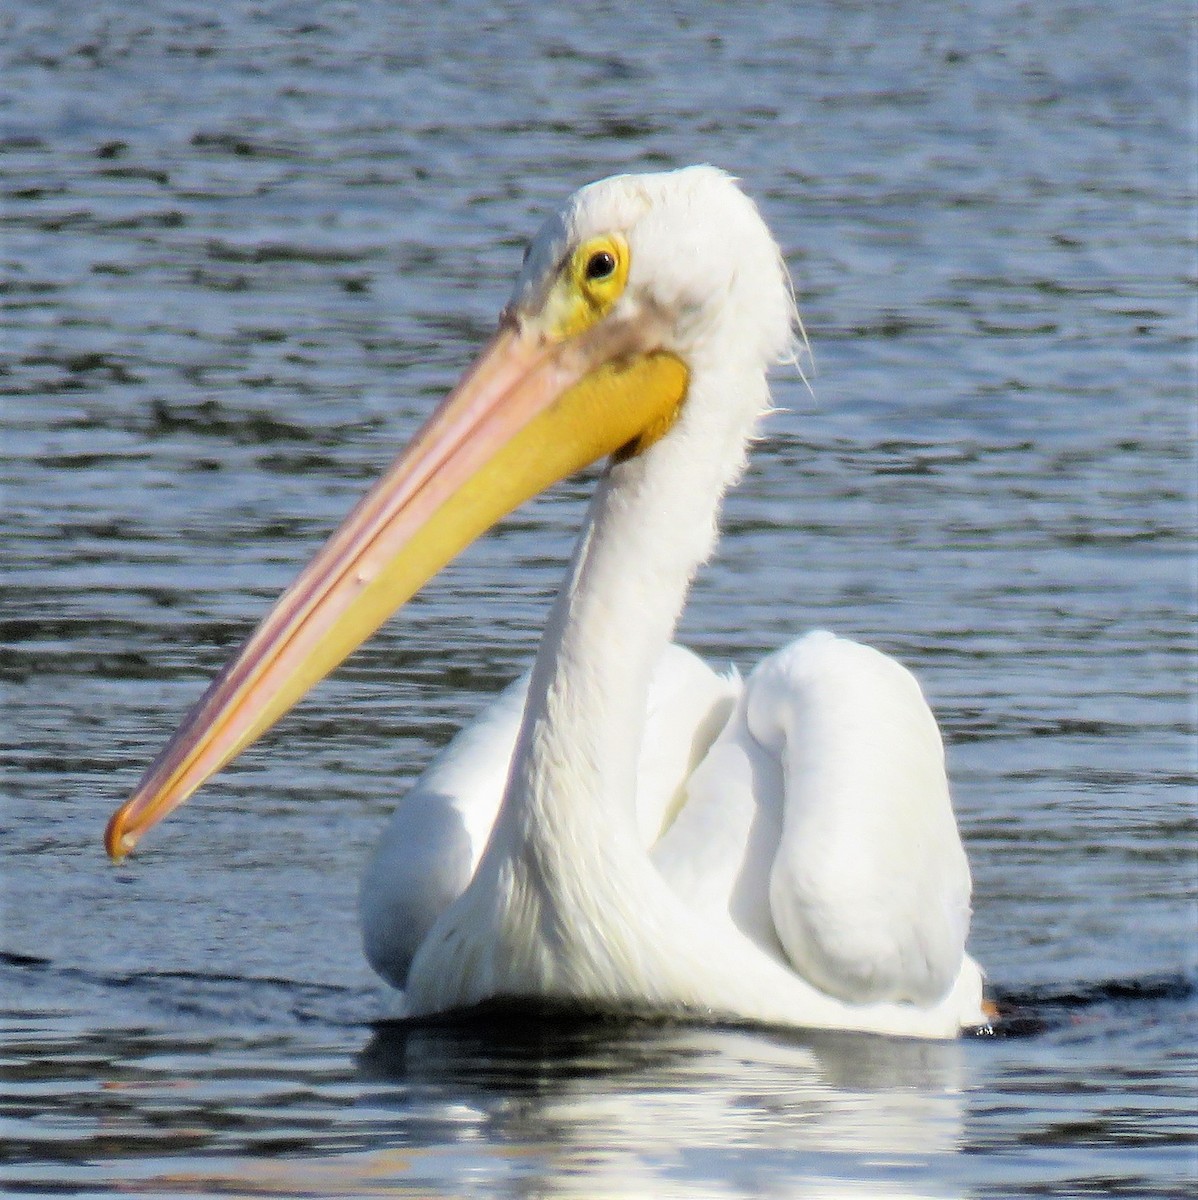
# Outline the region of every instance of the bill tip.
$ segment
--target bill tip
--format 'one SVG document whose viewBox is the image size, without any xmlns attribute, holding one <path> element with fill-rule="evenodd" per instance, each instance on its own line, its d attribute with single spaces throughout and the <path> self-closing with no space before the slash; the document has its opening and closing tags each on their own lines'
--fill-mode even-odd
<svg viewBox="0 0 1198 1200">
<path fill-rule="evenodd" d="M 136 836 L 129 832 L 122 829 L 121 815 L 118 811 L 110 821 L 105 832 L 105 847 L 108 855 L 113 862 L 119 862 L 127 856 L 135 848 L 137 840 Z"/>
</svg>

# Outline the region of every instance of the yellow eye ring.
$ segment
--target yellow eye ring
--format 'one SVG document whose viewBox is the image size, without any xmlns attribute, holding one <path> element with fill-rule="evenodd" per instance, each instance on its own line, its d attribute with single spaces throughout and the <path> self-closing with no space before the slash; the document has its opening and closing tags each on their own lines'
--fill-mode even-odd
<svg viewBox="0 0 1198 1200">
<path fill-rule="evenodd" d="M 627 240 L 620 234 L 607 234 L 590 238 L 576 246 L 570 253 L 553 282 L 539 316 L 543 328 L 555 338 L 568 338 L 578 334 L 604 319 L 623 293 L 628 279 L 631 255 Z"/>
<path fill-rule="evenodd" d="M 629 248 L 625 239 L 616 233 L 588 239 L 575 250 L 571 266 L 571 274 L 578 293 L 600 314 L 606 312 L 621 295 L 626 284 L 630 262 Z"/>
</svg>

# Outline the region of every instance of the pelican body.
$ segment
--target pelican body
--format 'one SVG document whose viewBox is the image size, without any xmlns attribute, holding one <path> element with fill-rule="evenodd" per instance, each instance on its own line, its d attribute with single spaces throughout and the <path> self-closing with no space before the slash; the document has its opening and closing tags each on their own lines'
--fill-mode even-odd
<svg viewBox="0 0 1198 1200">
<path fill-rule="evenodd" d="M 604 1009 L 934 1037 L 984 1023 L 981 971 L 965 950 L 970 914 L 970 874 L 951 806 L 938 728 L 913 676 L 879 651 L 818 631 L 769 656 L 747 679 L 720 676 L 671 640 L 694 572 L 715 547 L 718 511 L 769 401 L 767 369 L 793 355 L 797 315 L 781 254 L 753 203 L 725 173 L 704 165 L 670 173 L 614 177 L 581 189 L 534 237 L 495 336 L 471 369 L 221 672 L 108 826 L 107 847 L 115 858 L 272 724 L 472 540 L 530 496 L 595 460 L 606 463 L 531 670 L 454 740 L 400 804 L 363 878 L 361 909 L 366 956 L 415 1015 L 451 1011 L 498 999 L 540 998 Z"/>
</svg>

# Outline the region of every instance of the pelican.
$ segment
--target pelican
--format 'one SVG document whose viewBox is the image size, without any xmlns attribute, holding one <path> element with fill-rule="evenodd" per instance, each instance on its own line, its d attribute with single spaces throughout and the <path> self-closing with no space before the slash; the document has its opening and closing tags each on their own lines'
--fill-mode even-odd
<svg viewBox="0 0 1198 1200">
<path fill-rule="evenodd" d="M 672 172 L 612 177 L 580 189 L 533 239 L 495 334 L 472 367 L 221 672 L 109 824 L 105 843 L 115 859 L 279 718 L 461 550 L 527 498 L 591 463 L 605 464 L 531 670 L 452 742 L 402 801 L 365 874 L 360 901 L 366 956 L 415 1016 L 458 1010 L 495 1000 L 537 999 L 608 1010 L 941 1038 L 986 1022 L 980 968 L 967 953 L 971 878 L 951 806 L 938 727 L 912 674 L 880 652 L 822 631 L 808 634 L 764 660 L 746 679 L 720 676 L 671 640 L 694 573 L 714 548 L 721 498 L 740 473 L 759 420 L 769 409 L 768 368 L 795 355 L 798 317 L 783 258 L 756 207 L 729 175 L 707 165 Z"/>
</svg>

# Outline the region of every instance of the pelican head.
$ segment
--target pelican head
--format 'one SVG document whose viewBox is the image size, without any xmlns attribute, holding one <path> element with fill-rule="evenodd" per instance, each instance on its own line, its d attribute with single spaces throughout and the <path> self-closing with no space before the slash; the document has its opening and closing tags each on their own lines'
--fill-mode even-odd
<svg viewBox="0 0 1198 1200">
<path fill-rule="evenodd" d="M 593 462 L 646 463 L 672 443 L 729 443 L 717 455 L 733 463 L 715 485 L 725 487 L 743 459 L 743 444 L 768 400 L 764 370 L 792 347 L 795 308 L 782 258 L 760 215 L 732 178 L 713 167 L 698 166 L 671 173 L 616 176 L 582 188 L 536 234 L 491 342 L 382 478 L 358 504 L 215 680 L 108 825 L 106 845 L 115 859 L 129 853 L 143 834 L 274 723 L 467 545 L 526 499 Z M 730 380 L 728 387 L 694 387 L 698 377 Z M 762 381 L 758 388 L 730 385 L 747 374 Z"/>
<path fill-rule="evenodd" d="M 672 353 L 691 369 L 706 348 L 758 365 L 773 362 L 791 346 L 794 302 L 781 255 L 757 208 L 729 175 L 708 165 L 665 173 L 617 176 L 580 188 L 532 239 L 503 318 L 568 335 L 600 323 L 609 330 L 649 328 L 652 349 Z"/>
</svg>

